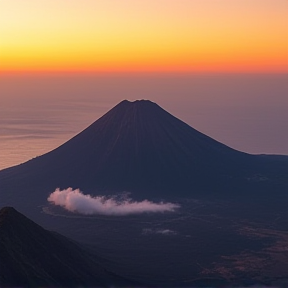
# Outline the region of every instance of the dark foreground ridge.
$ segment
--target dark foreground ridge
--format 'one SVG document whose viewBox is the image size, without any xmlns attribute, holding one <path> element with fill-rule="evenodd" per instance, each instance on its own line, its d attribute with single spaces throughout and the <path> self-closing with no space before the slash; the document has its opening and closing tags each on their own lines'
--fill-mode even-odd
<svg viewBox="0 0 288 288">
<path fill-rule="evenodd" d="M 104 269 L 94 256 L 74 242 L 59 234 L 47 231 L 11 207 L 5 207 L 0 210 L 0 287 L 47 286 L 58 286 L 67 287 L 85 285 L 89 285 L 95 287 L 105 287 L 113 284 L 119 286 L 123 285 L 127 286 L 131 283 L 111 273 Z"/>
<path fill-rule="evenodd" d="M 133 192 L 132 197 L 140 198 L 155 197 L 204 197 L 213 195 L 217 197 L 227 196 L 234 197 L 253 191 L 254 195 L 261 190 L 261 195 L 265 195 L 276 188 L 283 189 L 287 187 L 288 157 L 282 156 L 259 156 L 251 155 L 237 151 L 201 133 L 170 114 L 153 102 L 145 100 L 131 102 L 124 100 L 79 134 L 58 148 L 44 155 L 20 165 L 0 171 L 0 191 L 6 191 L 12 199 L 21 190 L 33 189 L 33 199 L 39 198 L 46 202 L 47 197 L 56 187 L 65 188 L 69 187 L 78 188 L 87 193 L 109 194 L 126 191 Z"/>
</svg>

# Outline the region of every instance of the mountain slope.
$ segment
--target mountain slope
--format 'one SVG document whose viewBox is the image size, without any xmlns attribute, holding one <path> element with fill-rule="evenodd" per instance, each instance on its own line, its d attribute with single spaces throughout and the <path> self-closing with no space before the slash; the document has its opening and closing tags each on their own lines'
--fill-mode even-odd
<svg viewBox="0 0 288 288">
<path fill-rule="evenodd" d="M 131 283 L 107 271 L 98 263 L 93 255 L 89 253 L 77 244 L 59 234 L 50 232 L 44 229 L 18 212 L 13 207 L 5 207 L 0 210 L 0 286 L 37 286 L 41 285 L 50 286 L 67 286 L 92 285 L 98 287 L 109 286 L 113 284 L 120 285 L 127 285 Z"/>
<path fill-rule="evenodd" d="M 126 285 L 131 283 L 105 270 L 94 258 L 94 257 L 72 241 L 58 234 L 50 232 L 44 229 L 18 212 L 14 208 L 8 207 L 0 209 L 0 286 L 10 286 L 14 287 L 19 286 L 67 286 L 92 285 L 97 287 L 110 286 L 111 284 Z"/>
<path fill-rule="evenodd" d="M 286 174 L 288 170 L 288 162 L 287 157 L 268 157 L 251 155 L 237 151 L 226 146 L 199 132 L 173 116 L 151 101 L 144 100 L 132 102 L 124 100 L 82 132 L 58 148 L 42 156 L 17 166 L 0 171 L 0 190 L 11 191 L 12 184 L 14 193 L 20 189 L 32 187 L 34 191 L 45 188 L 45 201 L 48 193 L 57 188 L 78 187 L 88 193 L 106 193 L 128 191 L 133 192 L 133 196 L 141 198 L 149 197 L 176 196 L 192 196 L 213 193 L 220 191 L 228 193 L 231 189 L 241 191 L 249 189 L 255 190 L 256 185 L 260 189 L 274 189 L 278 184 L 281 189 L 287 186 Z M 35 197 L 41 197 L 35 193 Z"/>
</svg>

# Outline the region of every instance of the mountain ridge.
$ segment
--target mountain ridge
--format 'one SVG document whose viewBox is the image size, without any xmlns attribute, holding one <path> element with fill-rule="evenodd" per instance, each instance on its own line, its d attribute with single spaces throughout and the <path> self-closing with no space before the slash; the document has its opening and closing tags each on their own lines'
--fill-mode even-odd
<svg viewBox="0 0 288 288">
<path fill-rule="evenodd" d="M 119 286 L 131 284 L 131 282 L 108 271 L 97 262 L 95 256 L 90 253 L 71 240 L 59 234 L 48 231 L 43 228 L 11 207 L 5 207 L 0 210 L 0 285 L 12 287 L 21 286 L 68 286 L 91 285 L 99 287 L 107 287 L 114 284 Z"/>
</svg>

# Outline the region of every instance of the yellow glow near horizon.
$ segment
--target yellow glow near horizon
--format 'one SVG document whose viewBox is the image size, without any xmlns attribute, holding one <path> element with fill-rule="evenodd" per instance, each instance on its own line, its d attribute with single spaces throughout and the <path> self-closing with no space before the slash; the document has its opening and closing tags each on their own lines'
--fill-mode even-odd
<svg viewBox="0 0 288 288">
<path fill-rule="evenodd" d="M 139 0 L 95 0 L 1 0 L 0 5 L 0 71 L 193 71 L 197 72 L 201 71 L 280 72 L 288 72 L 288 1 L 284 0 Z"/>
</svg>

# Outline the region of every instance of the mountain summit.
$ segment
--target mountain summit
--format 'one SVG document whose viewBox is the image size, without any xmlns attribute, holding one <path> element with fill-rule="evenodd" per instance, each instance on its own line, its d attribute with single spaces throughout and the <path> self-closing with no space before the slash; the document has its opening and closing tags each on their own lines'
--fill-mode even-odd
<svg viewBox="0 0 288 288">
<path fill-rule="evenodd" d="M 206 136 L 172 115 L 153 102 L 146 100 L 139 100 L 132 102 L 125 100 L 117 105 L 83 131 L 61 146 L 51 152 L 20 165 L 0 171 L 0 180 L 10 185 L 15 179 L 20 187 L 31 185 L 35 188 L 45 188 L 50 192 L 57 187 L 65 188 L 70 187 L 78 187 L 90 193 L 110 193 L 128 191 L 132 192 L 133 196 L 142 198 L 153 196 L 157 197 L 168 196 L 193 196 L 199 194 L 221 191 L 226 191 L 231 188 L 240 190 L 252 187 L 251 183 L 260 182 L 264 179 L 268 179 L 263 187 L 266 187 L 274 176 L 281 177 L 287 169 L 287 161 L 281 161 L 272 156 L 268 157 L 251 155 L 237 151 Z"/>
</svg>

